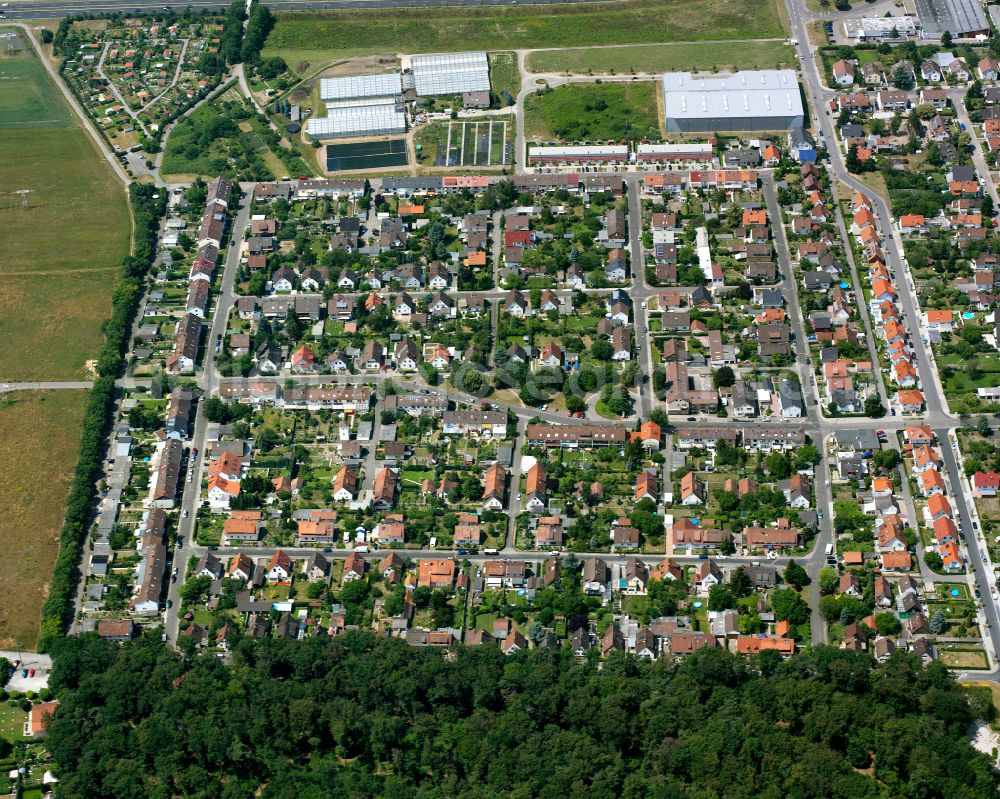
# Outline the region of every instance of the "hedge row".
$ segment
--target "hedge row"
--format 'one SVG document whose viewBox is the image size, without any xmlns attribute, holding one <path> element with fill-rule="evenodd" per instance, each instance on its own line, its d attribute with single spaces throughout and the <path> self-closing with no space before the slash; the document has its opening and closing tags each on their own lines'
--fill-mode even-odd
<svg viewBox="0 0 1000 799">
<path fill-rule="evenodd" d="M 47 651 L 52 641 L 63 635 L 73 618 L 76 590 L 79 582 L 82 551 L 93 513 L 96 483 L 100 479 L 114 410 L 116 380 L 122 372 L 125 352 L 134 318 L 144 287 L 144 281 L 155 254 L 159 222 L 166 209 L 166 193 L 153 186 L 134 183 L 129 188 L 131 206 L 135 225 L 133 252 L 123 259 L 120 280 L 114 291 L 111 315 L 102 327 L 106 339 L 97 359 L 97 378 L 89 394 L 76 469 L 68 500 L 65 520 L 60 535 L 60 545 L 48 596 L 42 610 L 42 619 L 38 645 L 40 651 Z"/>
</svg>

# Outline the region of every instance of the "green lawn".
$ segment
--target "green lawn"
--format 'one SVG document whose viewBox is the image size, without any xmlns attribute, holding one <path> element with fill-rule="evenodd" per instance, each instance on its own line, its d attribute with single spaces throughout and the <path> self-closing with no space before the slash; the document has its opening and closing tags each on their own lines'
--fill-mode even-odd
<svg viewBox="0 0 1000 799">
<path fill-rule="evenodd" d="M 741 38 L 776 38 L 785 36 L 783 18 L 776 0 L 735 0 L 725 4 L 715 0 L 625 0 L 621 2 L 555 6 L 507 6 L 496 8 L 395 9 L 389 14 L 373 14 L 368 11 L 279 13 L 277 23 L 266 43 L 263 56 L 281 55 L 295 69 L 307 63 L 315 68 L 331 60 L 355 55 L 434 52 L 482 49 L 499 50 L 658 42 L 715 40 Z"/>
<path fill-rule="evenodd" d="M 23 734 L 23 727 L 24 723 L 27 719 L 27 713 L 17 706 L 11 706 L 7 701 L 0 704 L 0 737 L 8 741 L 13 742 L 28 740 Z"/>
<path fill-rule="evenodd" d="M 560 86 L 542 94 L 531 94 L 525 100 L 525 127 L 527 139 L 537 141 L 599 141 L 617 139 L 661 138 L 656 97 L 657 84 L 649 81 L 632 83 L 575 84 Z"/>
<path fill-rule="evenodd" d="M 953 589 L 959 592 L 954 598 L 956 600 L 970 600 L 971 598 L 966 584 L 962 583 L 950 583 L 938 582 L 933 585 L 939 599 L 943 601 L 947 601 L 953 599 L 951 592 Z"/>
<path fill-rule="evenodd" d="M 86 361 L 95 354 L 102 340 L 100 325 L 110 311 L 110 298 L 120 261 L 128 250 L 131 226 L 124 189 L 78 125 L 39 62 L 29 51 L 0 57 L 0 192 L 0 220 L 4 255 L 0 262 L 0 342 L 0 375 L 6 380 L 43 380 L 78 379 L 84 375 Z M 22 189 L 29 191 L 22 196 L 13 193 Z"/>
<path fill-rule="evenodd" d="M 686 43 L 552 50 L 535 52 L 528 56 L 528 67 L 532 72 L 589 74 L 652 73 L 686 70 L 706 71 L 787 67 L 796 64 L 793 48 L 780 41 L 745 41 L 707 45 L 693 43 Z"/>
</svg>

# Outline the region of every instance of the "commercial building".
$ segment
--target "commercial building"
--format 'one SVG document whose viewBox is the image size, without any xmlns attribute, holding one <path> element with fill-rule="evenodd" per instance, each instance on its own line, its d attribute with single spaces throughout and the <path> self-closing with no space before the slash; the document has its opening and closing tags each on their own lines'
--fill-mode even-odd
<svg viewBox="0 0 1000 799">
<path fill-rule="evenodd" d="M 640 144 L 636 146 L 635 155 L 636 161 L 641 164 L 660 163 L 671 165 L 682 165 L 686 168 L 694 164 L 704 166 L 708 166 L 712 164 L 714 157 L 712 144 L 707 142 L 688 142 L 677 144 Z"/>
<path fill-rule="evenodd" d="M 608 163 L 625 164 L 629 159 L 629 151 L 627 146 L 621 145 L 607 145 L 605 146 L 533 146 L 528 148 L 528 159 L 530 164 L 551 165 L 556 164 L 567 165 Z"/>
<path fill-rule="evenodd" d="M 488 59 L 485 51 L 419 55 L 411 57 L 411 65 L 416 96 L 427 97 L 446 95 L 461 95 L 467 92 L 486 92 L 490 91 Z"/>
<path fill-rule="evenodd" d="M 917 37 L 916 21 L 912 17 L 906 16 L 895 16 L 893 17 L 864 17 L 845 20 L 843 24 L 845 34 L 848 38 L 860 41 L 891 42 Z"/>
<path fill-rule="evenodd" d="M 947 31 L 953 38 L 964 38 L 987 37 L 990 33 L 990 28 L 982 5 L 976 0 L 916 0 L 916 10 L 923 38 L 928 39 L 939 39 Z"/>
<path fill-rule="evenodd" d="M 662 77 L 667 131 L 677 133 L 727 131 L 785 131 L 803 124 L 804 111 L 796 75 L 793 70 L 757 70 L 738 72 L 732 75 L 697 78 L 689 72 L 667 72 Z"/>
<path fill-rule="evenodd" d="M 402 80 L 400 72 L 391 74 L 352 76 L 320 79 L 320 99 L 324 101 L 346 101 L 372 98 L 393 97 L 402 94 Z"/>
</svg>

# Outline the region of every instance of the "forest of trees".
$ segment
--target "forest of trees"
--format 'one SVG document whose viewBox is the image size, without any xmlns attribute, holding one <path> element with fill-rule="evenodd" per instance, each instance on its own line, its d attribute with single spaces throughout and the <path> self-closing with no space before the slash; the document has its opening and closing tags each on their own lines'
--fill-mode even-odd
<svg viewBox="0 0 1000 799">
<path fill-rule="evenodd" d="M 594 660 L 579 662 L 564 650 L 530 650 L 506 659 L 494 645 L 460 649 L 451 656 L 357 631 L 330 639 L 242 641 L 228 666 L 214 656 L 183 658 L 150 637 L 122 647 L 87 636 L 58 641 L 51 686 L 62 702 L 48 740 L 66 797 L 323 799 L 343 797 L 464 797 L 676 799 L 721 797 L 857 799 L 880 797 L 969 799 L 996 796 L 997 784 L 987 757 L 970 748 L 963 735 L 974 714 L 946 668 L 900 653 L 883 666 L 866 656 L 824 647 L 785 662 L 776 657 L 742 660 L 719 649 L 707 649 L 679 664 L 642 662 L 616 652 L 599 670 Z"/>
</svg>

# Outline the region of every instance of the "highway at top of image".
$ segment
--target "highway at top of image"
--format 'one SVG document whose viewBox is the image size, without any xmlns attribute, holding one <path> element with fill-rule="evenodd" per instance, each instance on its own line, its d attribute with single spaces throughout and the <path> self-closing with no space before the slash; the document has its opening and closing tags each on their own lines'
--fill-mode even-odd
<svg viewBox="0 0 1000 799">
<path fill-rule="evenodd" d="M 182 3 L 172 3 L 154 0 L 101 0 L 92 3 L 62 2 L 55 0 L 9 0 L 8 5 L 1 10 L 9 19 L 37 19 L 70 16 L 80 14 L 125 13 L 132 11 L 147 12 L 168 8 L 178 11 L 188 8 L 216 10 L 226 8 L 229 3 L 212 0 L 194 0 Z M 508 0 L 270 0 L 266 4 L 269 9 L 280 11 L 344 10 L 371 8 L 477 7 L 515 5 L 561 5 L 592 2 L 597 0 L 533 0 L 519 3 Z"/>
</svg>

